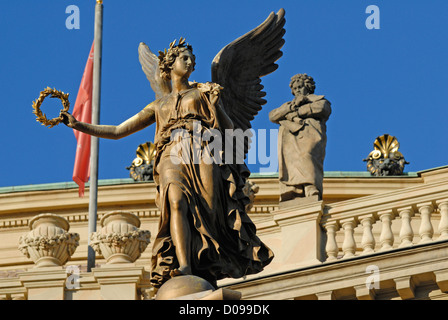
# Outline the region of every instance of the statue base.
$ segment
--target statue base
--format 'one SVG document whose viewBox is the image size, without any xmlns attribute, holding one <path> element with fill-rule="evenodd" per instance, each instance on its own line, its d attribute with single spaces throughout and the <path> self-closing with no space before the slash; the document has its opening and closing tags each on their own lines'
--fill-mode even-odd
<svg viewBox="0 0 448 320">
<path fill-rule="evenodd" d="M 242 296 L 240 292 L 228 289 L 216 289 L 207 281 L 199 277 L 191 275 L 184 275 L 180 276 L 177 276 L 169 280 L 161 286 L 156 295 L 155 300 L 240 300 Z"/>
<path fill-rule="evenodd" d="M 241 293 L 238 291 L 228 289 L 220 288 L 221 289 L 213 290 L 215 291 L 209 290 L 205 291 L 183 296 L 181 297 L 174 298 L 173 300 L 216 300 L 214 301 L 223 300 L 240 300 L 241 298 Z"/>
<path fill-rule="evenodd" d="M 311 203 L 320 201 L 321 200 L 319 196 L 317 195 L 313 195 L 315 196 L 303 197 L 298 197 L 290 200 L 282 201 L 279 202 L 279 209 L 282 209 L 292 207 L 300 206 Z"/>
</svg>

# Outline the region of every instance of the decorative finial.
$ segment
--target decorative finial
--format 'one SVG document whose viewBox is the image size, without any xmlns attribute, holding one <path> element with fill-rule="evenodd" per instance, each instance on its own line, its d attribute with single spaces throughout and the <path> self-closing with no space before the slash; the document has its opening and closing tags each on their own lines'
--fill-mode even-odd
<svg viewBox="0 0 448 320">
<path fill-rule="evenodd" d="M 399 145 L 397 138 L 388 134 L 384 134 L 384 135 L 377 137 L 374 143 L 374 150 L 370 152 L 367 158 L 362 160 L 367 162 L 367 168 L 373 176 L 388 176 L 401 175 L 403 174 L 404 166 L 410 162 L 405 161 L 403 154 L 398 151 Z"/>
</svg>

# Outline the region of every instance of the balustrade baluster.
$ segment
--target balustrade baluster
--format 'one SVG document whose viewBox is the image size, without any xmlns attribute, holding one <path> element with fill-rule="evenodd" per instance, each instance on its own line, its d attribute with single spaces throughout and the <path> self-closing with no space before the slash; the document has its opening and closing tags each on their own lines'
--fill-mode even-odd
<svg viewBox="0 0 448 320">
<path fill-rule="evenodd" d="M 339 228 L 339 227 L 336 221 L 332 221 L 324 225 L 325 230 L 326 228 L 327 236 L 327 241 L 325 249 L 326 251 L 327 256 L 327 260 L 325 261 L 332 261 L 337 260 L 337 256 L 339 251 L 338 245 L 336 239 L 336 233 Z"/>
<path fill-rule="evenodd" d="M 421 216 L 421 223 L 419 231 L 419 234 L 421 239 L 419 243 L 426 243 L 432 241 L 433 234 L 434 232 L 433 227 L 431 221 L 431 215 L 433 211 L 433 208 L 432 203 L 425 203 L 417 205 L 417 207 Z"/>
<path fill-rule="evenodd" d="M 380 237 L 381 251 L 388 250 L 393 248 L 394 238 L 394 237 L 391 226 L 392 220 L 394 216 L 393 211 L 391 210 L 387 210 L 385 211 L 379 212 L 378 215 L 379 216 L 382 223 L 382 227 Z"/>
<path fill-rule="evenodd" d="M 399 247 L 404 247 L 409 246 L 413 244 L 413 240 L 414 234 L 411 223 L 411 217 L 413 216 L 414 212 L 412 208 L 413 207 L 404 207 L 406 208 L 402 208 L 398 209 L 398 212 L 401 219 L 401 227 L 399 236 L 400 240 L 400 244 Z"/>
<path fill-rule="evenodd" d="M 375 240 L 372 231 L 372 226 L 375 221 L 374 215 L 373 214 L 369 214 L 369 215 L 360 216 L 359 219 L 360 220 L 363 227 L 363 233 L 361 245 L 363 249 L 362 255 L 363 254 L 367 254 L 372 253 L 374 252 L 375 244 Z"/>
<path fill-rule="evenodd" d="M 440 212 L 441 218 L 440 222 L 439 223 L 438 230 L 440 234 L 438 240 L 441 240 L 448 239 L 448 199 L 444 199 L 444 200 L 437 201 L 437 204 Z"/>
<path fill-rule="evenodd" d="M 356 223 L 355 218 L 350 218 L 342 220 L 340 222 L 344 231 L 344 241 L 342 247 L 344 254 L 343 258 L 347 258 L 352 257 L 355 255 L 356 249 L 356 243 L 354 237 L 354 229 L 356 225 Z"/>
</svg>

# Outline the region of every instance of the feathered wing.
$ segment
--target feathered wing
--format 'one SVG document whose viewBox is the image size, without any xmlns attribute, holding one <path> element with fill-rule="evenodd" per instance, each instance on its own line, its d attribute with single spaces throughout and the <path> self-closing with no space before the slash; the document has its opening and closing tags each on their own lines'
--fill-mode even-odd
<svg viewBox="0 0 448 320">
<path fill-rule="evenodd" d="M 170 81 L 163 80 L 160 74 L 159 61 L 158 57 L 153 53 L 145 43 L 141 42 L 138 49 L 139 59 L 143 70 L 146 76 L 150 83 L 151 87 L 155 93 L 157 99 L 171 92 L 171 85 Z"/>
<path fill-rule="evenodd" d="M 284 9 L 280 9 L 277 13 L 272 12 L 264 22 L 254 29 L 230 43 L 226 46 L 217 54 L 212 63 L 212 81 L 219 84 L 224 88 L 221 94 L 221 98 L 226 112 L 233 121 L 235 128 L 239 128 L 244 131 L 251 128 L 251 122 L 267 101 L 262 98 L 267 94 L 261 90 L 265 87 L 261 83 L 261 77 L 269 74 L 276 70 L 279 66 L 275 63 L 282 55 L 281 49 L 285 42 L 283 38 L 285 31 L 284 27 L 285 23 L 285 13 Z M 246 144 L 244 152 L 246 155 L 248 147 Z"/>
</svg>

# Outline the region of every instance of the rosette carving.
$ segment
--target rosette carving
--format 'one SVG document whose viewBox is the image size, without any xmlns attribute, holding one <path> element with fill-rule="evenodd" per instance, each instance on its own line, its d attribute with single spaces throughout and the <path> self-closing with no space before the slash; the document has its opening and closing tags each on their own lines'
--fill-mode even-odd
<svg viewBox="0 0 448 320">
<path fill-rule="evenodd" d="M 97 253 L 105 258 L 108 264 L 125 263 L 133 263 L 138 259 L 147 247 L 150 242 L 150 232 L 146 230 L 140 230 L 140 221 L 137 216 L 130 212 L 118 211 L 114 211 L 104 215 L 100 221 L 101 226 L 100 230 L 91 234 L 91 241 L 90 245 Z"/>
</svg>

